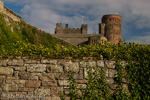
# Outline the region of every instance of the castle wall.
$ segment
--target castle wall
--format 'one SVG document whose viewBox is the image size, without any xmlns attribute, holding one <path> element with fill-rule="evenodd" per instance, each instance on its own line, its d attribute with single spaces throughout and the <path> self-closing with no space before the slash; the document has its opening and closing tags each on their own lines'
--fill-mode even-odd
<svg viewBox="0 0 150 100">
<path fill-rule="evenodd" d="M 20 21 L 21 20 L 21 16 L 17 14 L 13 11 L 5 6 L 4 7 L 4 3 L 0 0 L 0 12 L 8 16 L 14 20 L 15 21 Z"/>
<path fill-rule="evenodd" d="M 105 70 L 108 84 L 109 84 L 111 91 L 115 90 L 117 86 L 114 82 L 114 78 L 117 72 L 115 69 L 115 61 L 99 59 L 91 57 L 84 57 L 81 59 L 73 59 L 69 58 L 61 59 L 32 59 L 25 57 L 18 57 L 14 58 L 12 57 L 6 58 L 6 57 L 0 59 L 0 99 L 2 100 L 11 99 L 15 100 L 26 99 L 24 100 L 29 99 L 34 100 L 32 99 L 49 100 L 60 100 L 60 97 L 59 92 L 63 92 L 63 90 L 68 97 L 67 98 L 69 99 L 68 85 L 69 85 L 68 81 L 69 79 L 68 74 L 70 68 L 74 72 L 73 76 L 77 84 L 78 88 L 83 88 L 85 90 L 88 76 L 87 72 L 88 66 L 89 65 L 91 69 L 92 68 L 94 69 L 95 66 L 101 67 Z M 125 65 L 125 62 L 121 62 L 124 63 Z"/>
<path fill-rule="evenodd" d="M 67 42 L 73 44 L 71 45 L 75 45 L 84 44 L 82 43 L 88 44 L 89 42 L 89 37 L 93 37 L 94 36 L 98 38 L 102 37 L 102 35 L 100 34 L 64 34 L 66 35 L 62 34 L 54 34 L 52 35 Z"/>
</svg>

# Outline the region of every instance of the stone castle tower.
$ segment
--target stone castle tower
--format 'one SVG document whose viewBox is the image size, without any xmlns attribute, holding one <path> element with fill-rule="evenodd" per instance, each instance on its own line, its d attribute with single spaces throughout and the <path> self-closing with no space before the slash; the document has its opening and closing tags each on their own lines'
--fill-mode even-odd
<svg viewBox="0 0 150 100">
<path fill-rule="evenodd" d="M 117 15 L 104 15 L 102 18 L 102 22 L 103 23 L 99 24 L 99 34 L 101 34 L 106 37 L 109 42 L 113 43 L 117 43 L 121 41 L 122 39 L 121 23 L 121 16 Z"/>
</svg>

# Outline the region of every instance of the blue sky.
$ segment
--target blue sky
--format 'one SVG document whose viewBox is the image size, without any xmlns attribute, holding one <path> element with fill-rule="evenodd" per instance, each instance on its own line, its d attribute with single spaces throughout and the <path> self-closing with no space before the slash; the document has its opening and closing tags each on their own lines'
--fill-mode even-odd
<svg viewBox="0 0 150 100">
<path fill-rule="evenodd" d="M 81 26 L 82 22 L 82 16 L 85 16 L 84 21 L 85 24 L 88 24 L 88 33 L 94 33 L 94 32 L 98 33 L 98 24 L 101 23 L 101 17 L 106 14 L 113 14 L 117 13 L 122 16 L 122 39 L 125 40 L 132 42 L 134 41 L 137 42 L 149 43 L 150 39 L 150 0 L 2 0 L 4 3 L 4 5 L 11 9 L 22 16 L 22 19 L 35 26 L 53 34 L 56 26 L 56 23 L 69 24 L 70 27 L 74 27 L 76 28 Z"/>
</svg>

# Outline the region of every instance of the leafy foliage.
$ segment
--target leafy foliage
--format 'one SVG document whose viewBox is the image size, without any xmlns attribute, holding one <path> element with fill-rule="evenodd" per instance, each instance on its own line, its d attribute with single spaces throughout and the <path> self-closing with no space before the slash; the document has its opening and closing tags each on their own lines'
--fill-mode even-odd
<svg viewBox="0 0 150 100">
<path fill-rule="evenodd" d="M 21 20 L 21 22 L 16 22 L 12 20 L 12 19 L 5 15 L 1 14 L 0 15 L 0 20 L 1 18 L 0 25 L 0 44 L 4 46 L 5 47 L 7 47 L 7 44 L 14 43 L 18 42 L 16 41 L 21 41 L 25 43 L 29 43 L 34 44 L 38 46 L 39 45 L 41 45 L 45 47 L 49 47 L 48 48 L 56 46 L 57 44 L 64 45 L 66 47 L 68 47 L 70 44 L 58 39 L 54 37 L 48 33 L 40 30 L 33 26 L 26 23 L 25 21 Z"/>
</svg>

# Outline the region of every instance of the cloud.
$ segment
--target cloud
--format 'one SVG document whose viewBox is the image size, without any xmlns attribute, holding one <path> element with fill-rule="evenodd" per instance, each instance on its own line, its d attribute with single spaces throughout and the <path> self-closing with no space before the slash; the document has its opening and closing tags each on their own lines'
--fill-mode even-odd
<svg viewBox="0 0 150 100">
<path fill-rule="evenodd" d="M 150 35 L 146 36 L 133 36 L 126 41 L 134 42 L 145 43 L 149 43 L 150 45 Z"/>
<path fill-rule="evenodd" d="M 9 3 L 13 3 L 15 5 L 20 5 L 22 6 L 21 11 L 23 19 L 32 24 L 51 33 L 54 33 L 54 30 L 56 23 L 61 23 L 65 24 L 68 23 L 70 27 L 80 27 L 82 22 L 81 20 L 81 16 L 86 16 L 84 19 L 84 23 L 89 25 L 88 26 L 88 31 L 89 33 L 98 32 L 98 24 L 101 23 L 101 17 L 105 14 L 113 14 L 117 12 L 122 16 L 122 21 L 123 25 L 122 26 L 123 30 L 123 34 L 128 34 L 131 38 L 133 32 L 132 28 L 145 29 L 145 28 L 150 30 L 150 12 L 149 14 L 150 6 L 150 0 L 99 0 L 7 0 L 3 2 Z M 142 41 L 144 41 L 143 38 Z"/>
</svg>

